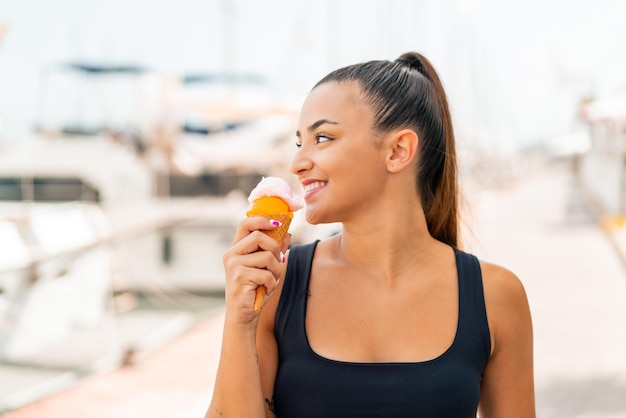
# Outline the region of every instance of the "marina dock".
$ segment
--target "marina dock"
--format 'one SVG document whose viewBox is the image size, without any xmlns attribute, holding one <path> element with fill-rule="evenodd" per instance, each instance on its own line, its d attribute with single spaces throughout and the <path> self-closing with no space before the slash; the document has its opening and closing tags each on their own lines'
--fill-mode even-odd
<svg viewBox="0 0 626 418">
<path fill-rule="evenodd" d="M 606 230 L 601 228 L 594 214 L 574 188 L 570 174 L 562 168 L 546 167 L 508 186 L 467 196 L 471 213 L 466 219 L 470 233 L 466 233 L 467 249 L 484 259 L 506 266 L 519 276 L 527 291 L 534 322 L 537 413 L 542 418 L 570 417 L 613 418 L 626 416 L 626 322 L 626 272 L 623 258 Z M 161 347 L 139 356 L 135 364 L 89 376 L 58 393 L 6 414 L 6 418 L 53 417 L 57 416 L 103 418 L 148 416 L 162 418 L 188 418 L 202 416 L 210 401 L 219 353 L 223 311 L 219 303 L 209 316 Z"/>
</svg>

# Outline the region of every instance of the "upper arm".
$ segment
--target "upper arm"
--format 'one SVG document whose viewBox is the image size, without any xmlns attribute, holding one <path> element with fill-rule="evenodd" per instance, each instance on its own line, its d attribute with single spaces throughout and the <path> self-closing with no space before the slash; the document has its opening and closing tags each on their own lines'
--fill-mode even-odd
<svg viewBox="0 0 626 418">
<path fill-rule="evenodd" d="M 480 412 L 482 418 L 503 417 L 535 417 L 533 358 L 533 337 L 531 316 L 526 294 L 521 282 L 513 273 L 501 267 L 486 263 L 481 263 L 485 293 L 485 300 L 492 339 L 492 354 L 483 375 L 481 387 Z"/>
<path fill-rule="evenodd" d="M 278 366 L 278 347 L 274 331 L 275 316 L 279 300 L 283 285 L 285 275 L 283 270 L 278 287 L 264 305 L 260 313 L 256 339 L 259 369 L 261 381 L 261 386 L 266 409 L 266 413 L 268 417 L 275 416 L 274 408 L 273 404 L 274 400 L 274 388 Z"/>
</svg>

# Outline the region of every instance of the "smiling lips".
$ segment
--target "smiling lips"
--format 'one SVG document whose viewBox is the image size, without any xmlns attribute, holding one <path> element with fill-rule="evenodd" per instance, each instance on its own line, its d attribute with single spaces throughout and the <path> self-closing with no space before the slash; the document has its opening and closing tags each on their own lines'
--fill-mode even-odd
<svg viewBox="0 0 626 418">
<path fill-rule="evenodd" d="M 327 183 L 322 181 L 316 181 L 303 185 L 304 191 L 307 197 L 312 193 L 321 188 L 325 186 L 326 186 Z"/>
</svg>

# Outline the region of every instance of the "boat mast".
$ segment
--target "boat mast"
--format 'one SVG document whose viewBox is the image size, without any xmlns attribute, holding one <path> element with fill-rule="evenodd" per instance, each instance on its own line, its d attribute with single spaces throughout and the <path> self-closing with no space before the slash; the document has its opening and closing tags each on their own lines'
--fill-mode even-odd
<svg viewBox="0 0 626 418">
<path fill-rule="evenodd" d="M 222 30 L 223 65 L 226 82 L 232 91 L 233 86 L 232 77 L 230 77 L 236 70 L 237 33 L 235 4 L 234 4 L 233 0 L 222 0 L 221 4 L 222 8 L 223 25 Z"/>
</svg>

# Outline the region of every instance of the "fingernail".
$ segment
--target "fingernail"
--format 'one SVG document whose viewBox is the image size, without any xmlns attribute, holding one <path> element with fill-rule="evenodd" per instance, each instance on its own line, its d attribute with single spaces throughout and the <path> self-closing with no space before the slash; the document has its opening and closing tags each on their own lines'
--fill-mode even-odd
<svg viewBox="0 0 626 418">
<path fill-rule="evenodd" d="M 286 259 L 285 255 L 281 252 L 280 254 L 281 256 L 282 263 L 285 263 Z"/>
<path fill-rule="evenodd" d="M 273 219 L 270 219 L 270 223 L 275 226 L 277 227 L 281 226 L 281 222 L 278 221 Z"/>
</svg>

